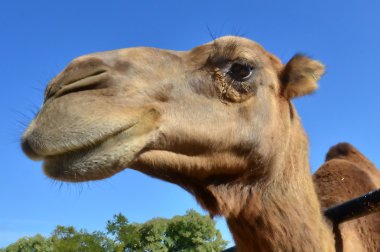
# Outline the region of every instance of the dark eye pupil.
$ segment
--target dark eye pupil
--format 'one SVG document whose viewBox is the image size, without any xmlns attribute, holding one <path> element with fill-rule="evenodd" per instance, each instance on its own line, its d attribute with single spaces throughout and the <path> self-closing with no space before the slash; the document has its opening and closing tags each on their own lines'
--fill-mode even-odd
<svg viewBox="0 0 380 252">
<path fill-rule="evenodd" d="M 242 80 L 246 79 L 250 76 L 252 72 L 252 68 L 251 66 L 247 64 L 237 63 L 233 63 L 230 68 L 230 73 L 231 77 L 237 80 Z"/>
</svg>

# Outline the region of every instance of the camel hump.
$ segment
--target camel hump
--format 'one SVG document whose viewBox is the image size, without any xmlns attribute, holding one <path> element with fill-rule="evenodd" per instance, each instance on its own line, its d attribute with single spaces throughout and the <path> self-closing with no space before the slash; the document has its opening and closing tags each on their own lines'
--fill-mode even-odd
<svg viewBox="0 0 380 252">
<path fill-rule="evenodd" d="M 332 159 L 343 159 L 351 161 L 357 163 L 370 165 L 372 168 L 370 169 L 376 169 L 376 168 L 372 162 L 368 159 L 357 149 L 352 145 L 350 143 L 342 142 L 330 147 L 329 151 L 327 152 L 325 160 L 326 162 Z"/>
<path fill-rule="evenodd" d="M 372 162 L 368 159 L 358 150 L 352 145 L 348 143 L 340 143 L 330 148 L 326 155 L 326 161 L 315 173 L 313 177 L 319 196 L 326 197 L 331 197 L 336 199 L 329 202 L 322 202 L 328 205 L 340 203 L 343 201 L 359 196 L 377 188 L 380 187 L 380 172 Z"/>
<path fill-rule="evenodd" d="M 343 143 L 339 143 L 331 147 L 330 148 L 326 155 L 325 161 L 327 162 L 328 161 L 335 158 L 345 158 L 351 156 L 357 156 L 361 155 L 362 157 L 362 154 L 352 145 L 350 143 L 342 142 Z"/>
<path fill-rule="evenodd" d="M 338 159 L 345 160 L 351 162 L 355 164 L 356 168 L 364 171 L 369 173 L 369 174 L 373 179 L 378 188 L 380 186 L 380 172 L 372 162 L 358 150 L 354 146 L 349 143 L 343 142 L 331 147 L 327 153 L 325 161 L 327 162 L 334 159 Z"/>
<path fill-rule="evenodd" d="M 362 153 L 349 143 L 340 143 L 330 148 L 326 156 L 326 162 L 314 173 L 313 178 L 316 189 L 322 208 L 327 208 L 344 202 L 357 197 L 374 190 L 380 187 L 380 172 L 372 162 L 365 157 Z M 341 234 L 344 238 L 344 247 L 357 248 L 351 251 L 378 251 L 372 248 L 380 248 L 380 213 L 376 213 L 368 216 L 357 219 L 341 224 L 339 228 Z"/>
<path fill-rule="evenodd" d="M 362 195 L 370 191 L 377 189 L 380 185 L 380 172 L 371 161 L 366 158 L 362 153 L 349 143 L 340 143 L 331 147 L 326 155 L 326 162 L 314 173 L 313 178 L 317 192 L 323 207 L 329 207 Z"/>
</svg>

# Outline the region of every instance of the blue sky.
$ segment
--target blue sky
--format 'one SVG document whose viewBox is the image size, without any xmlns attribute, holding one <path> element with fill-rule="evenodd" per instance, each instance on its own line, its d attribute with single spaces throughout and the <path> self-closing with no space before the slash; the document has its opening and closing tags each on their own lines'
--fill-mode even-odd
<svg viewBox="0 0 380 252">
<path fill-rule="evenodd" d="M 344 141 L 352 142 L 376 164 L 380 165 L 380 82 L 379 78 L 380 66 L 380 2 L 375 0 L 359 1 L 204 1 L 96 1 L 38 1 L 15 0 L 0 2 L 0 84 L 2 89 L 0 103 L 1 120 L 0 129 L 0 163 L 0 248 L 22 236 L 40 233 L 47 235 L 59 224 L 94 230 L 104 229 L 105 223 L 113 214 L 121 212 L 132 221 L 141 222 L 157 216 L 168 217 L 183 213 L 190 208 L 202 211 L 190 195 L 176 186 L 156 180 L 130 170 L 126 170 L 107 180 L 76 185 L 54 183 L 42 174 L 40 163 L 30 161 L 23 155 L 19 146 L 19 140 L 25 126 L 42 103 L 42 93 L 47 82 L 73 58 L 87 53 L 136 46 L 148 46 L 180 50 L 186 50 L 211 40 L 208 29 L 216 36 L 231 34 L 243 35 L 258 42 L 285 62 L 296 52 L 305 53 L 326 63 L 327 73 L 321 81 L 319 91 L 311 96 L 299 99 L 295 102 L 309 136 L 311 144 L 311 163 L 313 171 L 322 163 L 326 152 L 331 145 Z M 225 239 L 232 240 L 222 219 L 216 219 Z"/>
</svg>

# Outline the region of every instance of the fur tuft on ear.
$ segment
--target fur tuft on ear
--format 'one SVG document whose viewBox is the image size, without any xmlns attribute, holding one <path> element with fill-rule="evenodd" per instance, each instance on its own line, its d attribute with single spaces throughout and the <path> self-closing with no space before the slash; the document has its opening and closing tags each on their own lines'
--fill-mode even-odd
<svg viewBox="0 0 380 252">
<path fill-rule="evenodd" d="M 311 59 L 303 55 L 297 54 L 286 64 L 281 74 L 282 88 L 282 94 L 285 98 L 290 99 L 301 96 L 309 94 L 315 91 L 318 87 L 317 82 L 324 73 L 324 65 L 317 61 Z"/>
</svg>

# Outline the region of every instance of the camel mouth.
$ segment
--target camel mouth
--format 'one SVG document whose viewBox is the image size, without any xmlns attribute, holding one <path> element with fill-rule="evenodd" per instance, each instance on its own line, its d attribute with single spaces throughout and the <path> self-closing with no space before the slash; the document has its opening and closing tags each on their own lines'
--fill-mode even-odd
<svg viewBox="0 0 380 252">
<path fill-rule="evenodd" d="M 47 156 L 43 158 L 43 170 L 48 177 L 58 180 L 68 182 L 80 182 L 92 180 L 100 180 L 111 176 L 127 167 L 135 157 L 140 150 L 134 142 L 134 137 L 131 133 L 133 130 L 134 125 L 127 129 L 106 138 L 99 142 L 95 145 L 83 147 L 83 148 L 55 155 Z"/>
<path fill-rule="evenodd" d="M 100 132 L 92 130 L 85 130 L 80 134 L 64 138 L 56 138 L 53 140 L 49 140 L 48 130 L 43 131 L 37 128 L 36 130 L 35 126 L 29 128 L 27 132 L 21 139 L 21 146 L 24 153 L 32 160 L 44 160 L 53 157 L 63 156 L 82 151 L 87 149 L 91 149 L 96 146 L 121 133 L 128 130 L 138 123 L 136 120 L 132 120 L 128 124 L 115 127 L 112 129 L 104 127 L 103 132 Z"/>
<path fill-rule="evenodd" d="M 154 108 L 145 108 L 142 110 L 135 111 L 118 123 L 107 124 L 108 120 L 95 120 L 93 121 L 102 127 L 95 128 L 81 127 L 80 130 L 69 130 L 60 134 L 51 134 L 52 125 L 44 125 L 38 124 L 34 121 L 27 130 L 22 139 L 22 149 L 29 158 L 43 160 L 43 169 L 46 175 L 51 178 L 62 181 L 71 182 L 77 182 L 103 179 L 111 176 L 129 166 L 144 148 L 150 144 L 157 136 L 159 125 L 160 113 Z M 72 124 L 70 129 L 77 129 Z"/>
</svg>

